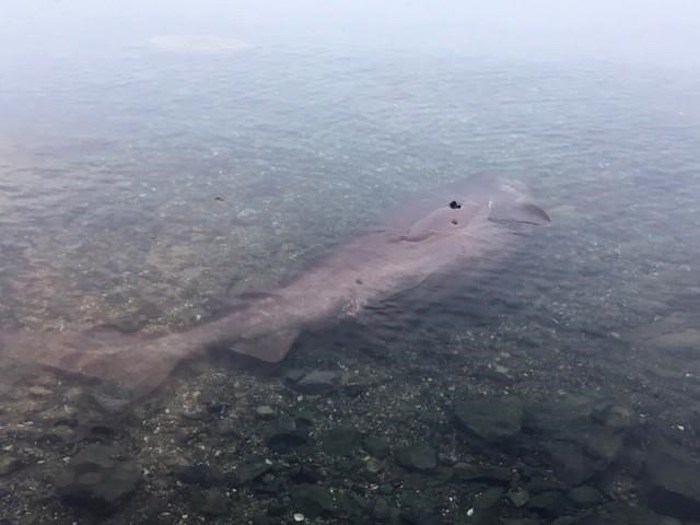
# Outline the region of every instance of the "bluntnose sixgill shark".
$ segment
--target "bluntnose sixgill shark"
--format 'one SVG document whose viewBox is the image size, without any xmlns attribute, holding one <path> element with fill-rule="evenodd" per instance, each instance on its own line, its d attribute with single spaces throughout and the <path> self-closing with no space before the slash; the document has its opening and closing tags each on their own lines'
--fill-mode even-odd
<svg viewBox="0 0 700 525">
<path fill-rule="evenodd" d="M 245 300 L 223 317 L 183 331 L 157 337 L 110 335 L 95 331 L 81 333 L 21 332 L 0 334 L 0 354 L 61 370 L 118 383 L 143 394 L 157 388 L 181 361 L 201 354 L 213 346 L 227 345 L 235 352 L 269 362 L 277 362 L 283 359 L 302 330 L 321 323 L 356 315 L 367 305 L 375 304 L 419 284 L 433 275 L 469 272 L 469 265 L 486 257 L 497 259 L 508 253 L 508 249 L 519 237 L 523 224 L 540 225 L 550 221 L 548 214 L 534 203 L 524 185 L 501 176 L 480 175 L 439 188 L 415 199 L 408 200 L 386 216 L 378 228 L 351 238 L 287 284 Z"/>
</svg>

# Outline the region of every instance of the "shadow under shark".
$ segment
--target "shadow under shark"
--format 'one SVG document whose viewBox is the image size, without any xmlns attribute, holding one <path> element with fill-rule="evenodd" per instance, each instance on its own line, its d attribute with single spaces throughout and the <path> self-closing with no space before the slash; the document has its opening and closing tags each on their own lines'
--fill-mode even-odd
<svg viewBox="0 0 700 525">
<path fill-rule="evenodd" d="M 156 337 L 121 334 L 95 330 L 82 333 L 22 332 L 0 334 L 0 355 L 118 384 L 133 390 L 138 395 L 144 395 L 161 385 L 181 361 L 198 356 L 214 346 L 225 346 L 235 352 L 268 362 L 277 362 L 283 359 L 303 330 L 347 316 L 355 316 L 365 308 L 420 285 L 430 278 L 467 272 L 485 260 L 490 264 L 503 260 L 528 225 L 540 225 L 550 222 L 548 214 L 535 204 L 523 184 L 495 175 L 480 175 L 438 188 L 403 204 L 385 217 L 378 228 L 350 239 L 314 264 L 289 283 L 269 292 L 244 296 L 224 317 L 186 330 Z"/>
</svg>

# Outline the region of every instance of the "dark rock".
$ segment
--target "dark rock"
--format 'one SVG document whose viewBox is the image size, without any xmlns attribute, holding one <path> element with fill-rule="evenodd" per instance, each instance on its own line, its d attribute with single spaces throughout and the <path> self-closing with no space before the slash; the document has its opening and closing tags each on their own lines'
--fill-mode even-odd
<svg viewBox="0 0 700 525">
<path fill-rule="evenodd" d="M 267 446 L 276 453 L 285 454 L 290 453 L 299 447 L 304 445 L 309 442 L 308 430 L 305 428 L 299 428 L 297 421 L 285 418 L 279 422 L 277 429 L 267 438 Z"/>
<path fill-rule="evenodd" d="M 111 514 L 120 508 L 123 504 L 135 491 L 140 480 L 140 472 L 135 462 L 131 460 L 118 459 L 114 449 L 101 446 L 90 446 L 80 452 L 70 460 L 65 470 L 55 481 L 55 485 L 60 496 L 67 502 L 71 504 L 85 507 L 97 513 L 106 515 Z"/>
<path fill-rule="evenodd" d="M 409 469 L 423 471 L 427 471 L 435 469 L 438 463 L 437 453 L 435 449 L 426 444 L 419 443 L 399 449 L 396 453 L 396 461 L 402 466 Z"/>
<path fill-rule="evenodd" d="M 510 470 L 506 468 L 494 466 L 485 466 L 462 463 L 457 463 L 452 469 L 452 476 L 455 481 L 476 482 L 480 482 L 493 485 L 506 485 L 510 482 L 512 475 Z"/>
<path fill-rule="evenodd" d="M 299 414 L 293 419 L 293 424 L 289 419 L 283 420 L 280 424 L 281 426 L 288 425 L 294 425 L 297 430 L 308 433 L 313 429 L 314 423 L 314 415 L 308 412 L 304 412 Z"/>
<path fill-rule="evenodd" d="M 682 451 L 669 448 L 651 452 L 645 467 L 644 478 L 648 505 L 656 512 L 681 519 L 700 520 L 700 463 L 694 460 Z"/>
<path fill-rule="evenodd" d="M 367 521 L 366 517 L 370 509 L 369 503 L 365 498 L 346 490 L 342 490 L 337 493 L 334 514 L 339 517 L 342 516 L 345 521 L 352 523 L 362 523 Z"/>
<path fill-rule="evenodd" d="M 399 510 L 389 505 L 389 503 L 383 498 L 377 497 L 374 502 L 371 513 L 375 520 L 381 522 L 387 522 L 396 521 L 399 515 Z"/>
<path fill-rule="evenodd" d="M 299 483 L 315 484 L 326 478 L 323 472 L 308 465 L 299 465 L 289 471 L 289 476 L 294 482 Z"/>
<path fill-rule="evenodd" d="M 523 426 L 525 432 L 536 437 L 536 442 L 565 442 L 577 444 L 585 455 L 597 461 L 595 472 L 601 472 L 614 460 L 622 448 L 627 431 L 633 421 L 629 408 L 611 403 L 600 403 L 585 399 L 571 397 L 555 403 L 540 404 L 528 408 Z"/>
<path fill-rule="evenodd" d="M 221 474 L 208 465 L 204 464 L 196 464 L 192 465 L 180 466 L 174 469 L 174 476 L 181 482 L 187 484 L 193 484 L 207 486 L 221 480 Z"/>
<path fill-rule="evenodd" d="M 24 465 L 22 461 L 18 458 L 10 456 L 0 456 L 0 477 L 11 475 L 21 469 Z"/>
<path fill-rule="evenodd" d="M 673 517 L 663 516 L 655 513 L 646 507 L 634 506 L 619 502 L 615 502 L 605 507 L 604 508 L 613 519 L 613 523 L 617 524 L 634 525 L 682 525 L 681 521 Z"/>
<path fill-rule="evenodd" d="M 205 490 L 196 490 L 191 493 L 191 500 L 197 512 L 209 516 L 222 516 L 228 514 L 228 499 L 223 491 L 219 489 L 207 489 Z"/>
<path fill-rule="evenodd" d="M 643 507 L 628 505 L 620 502 L 616 502 L 605 506 L 571 520 L 561 525 L 681 525 L 680 521 L 670 517 L 659 516 L 648 509 Z M 560 524 L 558 519 L 556 525 Z"/>
<path fill-rule="evenodd" d="M 365 393 L 369 389 L 370 385 L 363 383 L 350 383 L 343 385 L 343 392 L 348 396 L 354 398 L 359 396 Z"/>
<path fill-rule="evenodd" d="M 318 485 L 302 484 L 292 486 L 290 492 L 294 507 L 294 512 L 300 512 L 305 515 L 312 518 L 331 515 L 335 505 L 334 499 L 328 488 Z"/>
<path fill-rule="evenodd" d="M 615 524 L 610 516 L 602 512 L 592 512 L 576 518 L 568 518 L 565 523 L 563 519 L 555 521 L 555 525 L 579 525 L 623 525 L 621 524 Z"/>
<path fill-rule="evenodd" d="M 215 400 L 211 400 L 204 403 L 204 408 L 207 413 L 213 416 L 224 417 L 229 409 L 228 405 Z"/>
<path fill-rule="evenodd" d="M 530 495 L 528 491 L 521 487 L 520 487 L 510 489 L 506 495 L 506 496 L 513 506 L 520 508 L 524 506 L 528 503 L 530 499 Z"/>
<path fill-rule="evenodd" d="M 461 401 L 456 404 L 454 410 L 454 418 L 456 426 L 463 431 L 489 442 L 499 442 L 513 438 L 519 434 L 523 418 L 523 405 L 520 399 L 512 396 L 497 398 L 487 398 Z"/>
<path fill-rule="evenodd" d="M 293 385 L 294 389 L 302 393 L 312 395 L 322 395 L 330 393 L 336 390 L 338 384 L 340 379 L 340 374 L 334 371 L 314 370 L 305 375 Z"/>
<path fill-rule="evenodd" d="M 552 466 L 557 477 L 565 483 L 574 486 L 579 485 L 589 480 L 595 476 L 603 472 L 608 467 L 608 462 L 604 460 L 594 458 L 587 454 L 584 448 L 579 443 L 564 441 L 546 441 L 541 444 L 543 448 L 548 454 L 551 460 Z"/>
<path fill-rule="evenodd" d="M 382 458 L 386 457 L 389 453 L 390 449 L 389 444 L 386 440 L 380 437 L 376 436 L 367 436 L 364 440 L 363 445 L 366 451 L 373 456 L 378 458 Z"/>
<path fill-rule="evenodd" d="M 560 481 L 554 478 L 550 477 L 534 476 L 526 485 L 525 487 L 529 492 L 534 494 L 543 492 L 554 491 L 562 491 L 566 488 Z"/>
<path fill-rule="evenodd" d="M 444 518 L 441 514 L 421 511 L 407 511 L 400 513 L 400 518 L 402 522 L 408 525 L 443 525 L 446 523 Z"/>
<path fill-rule="evenodd" d="M 601 491 L 594 487 L 586 485 L 582 485 L 571 490 L 567 493 L 567 497 L 577 508 L 589 508 L 597 506 L 605 502 L 606 498 Z"/>
<path fill-rule="evenodd" d="M 229 418 L 225 418 L 220 420 L 216 423 L 216 433 L 220 436 L 226 437 L 238 435 L 240 429 L 240 425 L 234 420 Z"/>
<path fill-rule="evenodd" d="M 528 508 L 548 519 L 554 519 L 561 515 L 567 508 L 567 502 L 561 492 L 555 491 L 548 492 L 543 492 L 532 497 L 528 504 Z"/>
<path fill-rule="evenodd" d="M 360 438 L 360 434 L 354 427 L 339 427 L 329 431 L 322 440 L 324 451 L 329 454 L 341 456 L 347 456 L 351 455 Z"/>
<path fill-rule="evenodd" d="M 232 473 L 230 477 L 231 483 L 235 486 L 241 486 L 251 482 L 263 476 L 272 469 L 272 462 L 264 458 L 255 457 L 249 458 Z"/>
<path fill-rule="evenodd" d="M 474 514 L 475 521 L 480 524 L 484 524 L 497 523 L 498 519 L 498 515 L 500 510 L 499 505 L 504 493 L 503 489 L 499 487 L 492 487 L 476 495 L 473 502 Z"/>
</svg>

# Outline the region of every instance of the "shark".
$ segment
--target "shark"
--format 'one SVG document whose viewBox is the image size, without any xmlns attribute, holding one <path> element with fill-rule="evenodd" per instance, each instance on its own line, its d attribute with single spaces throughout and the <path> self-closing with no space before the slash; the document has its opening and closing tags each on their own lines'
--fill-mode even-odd
<svg viewBox="0 0 700 525">
<path fill-rule="evenodd" d="M 377 226 L 349 237 L 287 282 L 271 289 L 238 297 L 227 312 L 216 319 L 179 331 L 157 336 L 132 335 L 97 329 L 80 332 L 38 332 L 22 331 L 0 333 L 0 356 L 28 361 L 57 370 L 123 386 L 142 395 L 157 389 L 181 362 L 201 356 L 213 347 L 224 347 L 235 353 L 269 363 L 283 361 L 302 331 L 358 315 L 368 307 L 385 301 L 404 291 L 417 288 L 433 277 L 468 273 L 477 262 L 503 260 L 530 227 L 550 223 L 550 216 L 534 201 L 525 184 L 501 175 L 481 174 L 445 185 L 404 200 L 377 221 Z"/>
</svg>

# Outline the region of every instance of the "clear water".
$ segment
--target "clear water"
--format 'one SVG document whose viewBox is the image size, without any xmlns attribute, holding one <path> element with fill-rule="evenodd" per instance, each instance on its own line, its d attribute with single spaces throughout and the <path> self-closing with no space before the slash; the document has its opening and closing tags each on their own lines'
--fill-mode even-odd
<svg viewBox="0 0 700 525">
<path fill-rule="evenodd" d="M 551 226 L 536 231 L 495 277 L 472 276 L 468 267 L 457 277 L 465 292 L 413 313 L 407 324 L 416 328 L 396 335 L 386 311 L 376 315 L 362 341 L 370 346 L 397 345 L 418 373 L 433 374 L 454 362 L 438 348 L 462 353 L 460 392 L 468 382 L 484 391 L 611 396 L 632 406 L 636 416 L 650 418 L 692 449 L 700 412 L 700 337 L 694 339 L 700 301 L 697 261 L 700 254 L 700 119 L 699 78 L 678 70 L 631 68 L 608 63 L 464 58 L 457 55 L 342 52 L 313 47 L 256 46 L 233 53 L 165 53 L 145 47 L 110 57 L 57 58 L 50 70 L 34 70 L 16 61 L 0 86 L 0 325 L 9 330 L 78 330 L 109 323 L 144 332 L 186 328 L 216 314 L 218 298 L 270 285 L 353 231 L 370 224 L 386 208 L 408 195 L 481 171 L 502 171 L 527 183 L 552 218 Z M 324 332 L 323 340 L 340 346 L 359 342 L 350 325 Z M 487 383 L 497 366 L 508 369 L 509 384 Z M 313 340 L 299 351 L 310 360 L 330 359 L 312 354 Z M 659 338 L 667 334 L 686 334 L 682 344 Z M 413 380 L 407 377 L 395 388 L 407 395 Z M 11 412 L 20 419 L 42 413 L 28 411 Z M 423 390 L 426 408 L 437 401 Z"/>
</svg>

